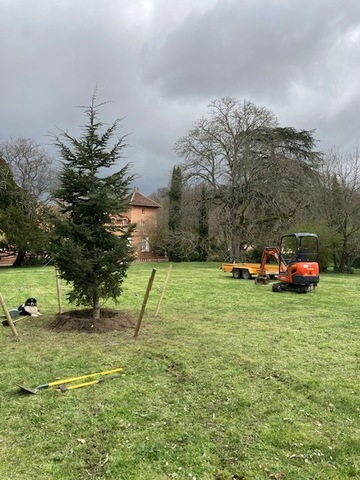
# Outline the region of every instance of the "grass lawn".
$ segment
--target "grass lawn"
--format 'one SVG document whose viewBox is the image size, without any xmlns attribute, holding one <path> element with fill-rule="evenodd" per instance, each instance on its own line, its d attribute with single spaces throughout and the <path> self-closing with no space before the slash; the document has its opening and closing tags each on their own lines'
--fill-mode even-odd
<svg viewBox="0 0 360 480">
<path fill-rule="evenodd" d="M 130 267 L 119 308 L 138 316 L 152 268 L 157 271 L 139 336 L 134 341 L 133 330 L 99 334 L 55 332 L 48 328 L 57 311 L 55 273 L 52 267 L 0 270 L 0 289 L 8 308 L 15 308 L 30 296 L 36 297 L 43 316 L 38 318 L 27 317 L 18 323 L 19 341 L 15 341 L 9 327 L 0 326 L 1 362 L 0 391 L 1 408 L 0 437 L 0 476 L 2 480 L 31 479 L 210 480 L 248 480 L 252 479 L 299 480 L 360 479 L 360 304 L 359 299 L 360 275 L 322 275 L 316 292 L 304 295 L 289 292 L 273 293 L 270 286 L 257 287 L 253 281 L 236 280 L 221 271 L 218 264 L 187 264 L 174 264 L 158 319 L 153 316 L 168 267 L 164 264 L 135 264 Z M 126 377 L 60 394 L 52 387 L 35 395 L 19 393 L 17 382 L 32 387 L 59 379 L 123 366 Z M 66 285 L 62 285 L 63 309 L 75 308 L 65 302 Z"/>
</svg>

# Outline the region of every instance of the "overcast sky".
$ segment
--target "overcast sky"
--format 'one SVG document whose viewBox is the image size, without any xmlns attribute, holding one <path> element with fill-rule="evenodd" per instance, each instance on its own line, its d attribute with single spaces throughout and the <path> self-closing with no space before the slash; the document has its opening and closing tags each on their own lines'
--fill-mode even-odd
<svg viewBox="0 0 360 480">
<path fill-rule="evenodd" d="M 336 146 L 345 151 L 353 151 L 360 143 L 360 0 L 0 0 L 0 141 L 19 136 L 31 138 L 42 144 L 53 154 L 46 132 L 62 129 L 77 137 L 86 119 L 77 105 L 88 105 L 97 84 L 99 101 L 111 101 L 101 109 L 101 120 L 107 123 L 124 116 L 122 134 L 130 133 L 127 161 L 132 162 L 132 172 L 139 176 L 135 183 L 146 196 L 168 184 L 173 166 L 181 161 L 173 151 L 174 143 L 189 130 L 194 122 L 206 113 L 209 102 L 226 96 L 250 100 L 273 111 L 281 125 L 308 130 L 315 128 L 320 150 Z"/>
</svg>

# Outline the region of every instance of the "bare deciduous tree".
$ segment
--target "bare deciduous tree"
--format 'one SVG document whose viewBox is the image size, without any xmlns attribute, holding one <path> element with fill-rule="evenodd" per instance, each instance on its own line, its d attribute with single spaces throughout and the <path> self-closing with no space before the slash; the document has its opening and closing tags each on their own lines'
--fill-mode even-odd
<svg viewBox="0 0 360 480">
<path fill-rule="evenodd" d="M 346 153 L 342 152 L 338 149 L 334 148 L 324 154 L 324 162 L 320 177 L 319 200 L 321 207 L 322 213 L 327 225 L 341 238 L 340 247 L 334 244 L 333 251 L 334 270 L 344 271 L 346 267 L 350 266 L 355 258 L 360 255 L 360 153 L 357 148 L 351 153 Z"/>
<path fill-rule="evenodd" d="M 25 191 L 29 193 L 39 201 L 46 202 L 50 199 L 50 195 L 56 184 L 57 176 L 52 158 L 41 145 L 29 138 L 19 137 L 15 138 L 11 138 L 7 141 L 3 141 L 0 145 L 0 154 L 12 170 L 13 177 L 17 184 Z"/>
<path fill-rule="evenodd" d="M 198 120 L 190 131 L 175 144 L 175 150 L 184 161 L 182 167 L 187 179 L 196 183 L 203 183 L 209 187 L 213 194 L 213 200 L 223 208 L 222 226 L 230 241 L 230 257 L 234 259 L 239 257 L 241 249 L 252 240 L 251 231 L 253 224 L 272 221 L 292 216 L 300 203 L 299 198 L 304 195 L 304 176 L 312 171 L 320 156 L 314 151 L 315 143 L 312 132 L 279 127 L 277 119 L 271 111 L 250 101 L 239 102 L 232 98 L 224 98 L 211 102 L 208 117 Z"/>
</svg>

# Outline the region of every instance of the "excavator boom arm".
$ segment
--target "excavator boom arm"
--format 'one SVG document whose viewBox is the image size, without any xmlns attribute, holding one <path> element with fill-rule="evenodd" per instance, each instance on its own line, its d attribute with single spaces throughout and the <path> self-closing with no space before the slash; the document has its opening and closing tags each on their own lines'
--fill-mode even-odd
<svg viewBox="0 0 360 480">
<path fill-rule="evenodd" d="M 263 249 L 261 263 L 259 272 L 259 276 L 265 276 L 266 274 L 266 264 L 268 263 L 268 259 L 271 257 L 275 258 L 279 266 L 279 273 L 282 272 L 286 271 L 286 265 L 283 259 L 282 258 L 280 250 L 278 247 L 266 247 Z"/>
</svg>

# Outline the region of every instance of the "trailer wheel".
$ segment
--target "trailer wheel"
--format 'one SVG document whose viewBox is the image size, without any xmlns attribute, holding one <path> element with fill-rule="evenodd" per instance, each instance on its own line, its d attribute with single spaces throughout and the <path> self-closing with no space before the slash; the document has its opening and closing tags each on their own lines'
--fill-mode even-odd
<svg viewBox="0 0 360 480">
<path fill-rule="evenodd" d="M 251 274 L 250 274 L 249 270 L 246 269 L 242 269 L 241 272 L 241 278 L 245 280 L 247 280 L 251 278 Z"/>
<path fill-rule="evenodd" d="M 236 279 L 240 279 L 241 277 L 241 271 L 238 269 L 233 269 L 232 272 L 233 278 Z"/>
</svg>

